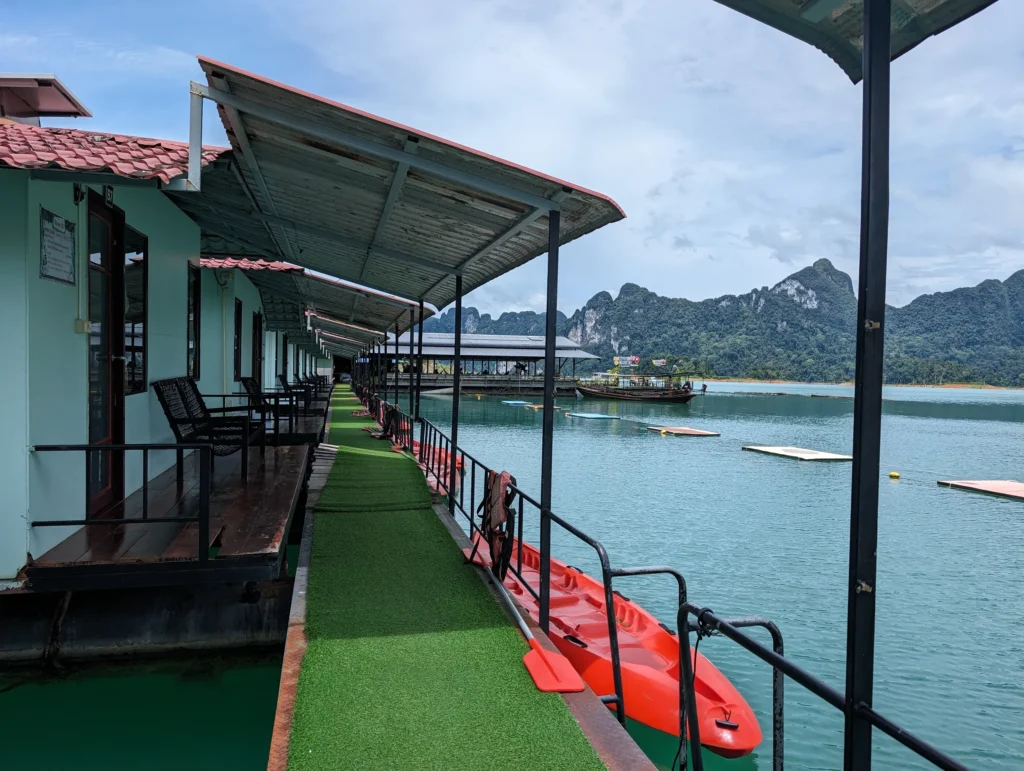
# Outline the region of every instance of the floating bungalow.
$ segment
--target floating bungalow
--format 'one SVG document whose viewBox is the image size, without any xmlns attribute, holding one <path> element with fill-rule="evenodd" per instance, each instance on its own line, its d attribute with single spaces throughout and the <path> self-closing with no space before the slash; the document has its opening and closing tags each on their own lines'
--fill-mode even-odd
<svg viewBox="0 0 1024 771">
<path fill-rule="evenodd" d="M 546 349 L 544 336 L 522 335 L 461 334 L 460 346 L 461 386 L 464 390 L 502 395 L 543 393 L 544 382 L 543 373 Z M 420 387 L 427 390 L 451 388 L 454 384 L 455 333 L 423 333 L 422 353 L 417 347 L 416 334 L 407 333 L 399 336 L 390 333 L 385 345 L 376 347 L 362 363 L 386 370 L 382 389 L 408 393 L 416 387 L 415 373 L 419 374 Z M 555 340 L 556 393 L 572 396 L 576 383 L 576 365 L 578 361 L 599 359 L 568 338 L 558 335 Z"/>
</svg>

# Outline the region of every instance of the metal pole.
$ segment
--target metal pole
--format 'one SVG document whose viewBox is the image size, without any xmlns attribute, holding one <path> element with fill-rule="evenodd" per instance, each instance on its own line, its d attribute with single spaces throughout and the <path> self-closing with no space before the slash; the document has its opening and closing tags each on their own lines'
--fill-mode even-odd
<svg viewBox="0 0 1024 771">
<path fill-rule="evenodd" d="M 399 335 L 399 329 L 397 320 L 394 326 L 395 342 L 394 367 L 394 404 L 396 408 L 400 408 L 398 395 L 399 377 L 398 369 L 399 363 L 399 343 L 398 339 Z"/>
<path fill-rule="evenodd" d="M 872 705 L 879 475 L 879 453 L 881 429 L 885 296 L 889 205 L 889 139 L 891 0 L 869 0 L 864 3 L 862 170 L 860 256 L 857 326 L 847 638 L 844 748 L 844 768 L 850 770 L 871 768 L 871 722 L 859 710 Z"/>
<path fill-rule="evenodd" d="M 455 501 L 455 490 L 457 475 L 456 457 L 458 442 L 459 405 L 461 384 L 462 293 L 463 289 L 463 279 L 461 275 L 456 275 L 456 295 L 453 372 L 452 417 L 451 442 L 448 456 L 449 472 L 448 499 L 449 512 L 454 517 Z"/>
<path fill-rule="evenodd" d="M 413 387 L 414 383 L 413 367 L 414 359 L 414 327 L 415 321 L 414 310 L 410 308 L 409 343 L 408 368 L 408 388 L 409 410 L 409 415 L 414 415 L 414 391 Z"/>
<path fill-rule="evenodd" d="M 417 353 L 416 380 L 415 417 L 418 421 L 420 414 L 421 380 L 423 362 L 423 335 L 424 303 L 422 299 L 419 304 L 419 315 Z"/>
<path fill-rule="evenodd" d="M 551 522 L 548 516 L 552 506 L 552 476 L 555 372 L 558 260 L 560 229 L 560 211 L 554 210 L 548 213 L 549 242 L 548 250 L 547 293 L 545 328 L 545 353 L 543 379 L 542 451 L 541 488 L 540 551 L 540 626 L 546 634 L 549 630 Z"/>
</svg>

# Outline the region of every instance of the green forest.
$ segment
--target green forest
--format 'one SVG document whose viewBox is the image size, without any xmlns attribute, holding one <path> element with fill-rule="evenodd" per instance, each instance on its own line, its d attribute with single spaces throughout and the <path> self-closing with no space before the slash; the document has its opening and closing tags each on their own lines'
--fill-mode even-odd
<svg viewBox="0 0 1024 771">
<path fill-rule="evenodd" d="M 625 284 L 615 298 L 602 291 L 567 318 L 559 312 L 558 332 L 580 343 L 584 349 L 601 357 L 591 369 L 608 369 L 615 354 L 640 355 L 643 371 L 654 371 L 651 359 L 667 359 L 667 370 L 705 376 L 827 382 L 850 381 L 854 374 L 856 299 L 851 278 L 823 258 L 771 287 L 699 301 L 664 297 L 634 284 Z M 990 279 L 978 285 L 919 297 L 903 307 L 888 307 L 885 324 L 886 346 L 885 377 L 889 384 L 983 383 L 1002 386 L 1024 386 L 1024 270 L 1002 281 Z M 485 334 L 544 334 L 544 313 L 502 313 L 497 319 L 467 307 L 463 315 L 463 331 Z M 454 312 L 450 311 L 427 321 L 425 331 L 454 331 Z"/>
</svg>

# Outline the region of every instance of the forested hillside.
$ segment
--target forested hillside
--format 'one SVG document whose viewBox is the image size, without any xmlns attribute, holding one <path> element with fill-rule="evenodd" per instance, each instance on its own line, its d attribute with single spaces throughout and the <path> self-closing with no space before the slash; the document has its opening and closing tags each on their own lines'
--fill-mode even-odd
<svg viewBox="0 0 1024 771">
<path fill-rule="evenodd" d="M 856 299 L 851 278 L 823 258 L 771 287 L 699 301 L 664 297 L 634 284 L 624 284 L 616 298 L 603 291 L 566 319 L 560 312 L 558 330 L 603 359 L 594 366 L 609 368 L 615 355 L 632 353 L 643 358 L 643 369 L 651 369 L 650 359 L 668 359 L 670 367 L 710 375 L 810 381 L 842 381 L 852 379 L 854 371 Z M 983 382 L 998 385 L 1024 386 L 1024 270 L 1003 281 L 988 280 L 976 286 L 918 297 L 906 306 L 886 310 L 886 379 L 893 383 Z M 503 313 L 496 319 L 468 307 L 464 310 L 463 331 L 496 334 L 544 334 L 544 313 Z M 453 331 L 453 310 L 427 321 L 427 331 Z"/>
</svg>

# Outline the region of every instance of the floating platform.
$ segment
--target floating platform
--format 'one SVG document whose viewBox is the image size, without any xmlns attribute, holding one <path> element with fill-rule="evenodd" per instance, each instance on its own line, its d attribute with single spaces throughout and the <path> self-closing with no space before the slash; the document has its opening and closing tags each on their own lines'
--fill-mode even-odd
<svg viewBox="0 0 1024 771">
<path fill-rule="evenodd" d="M 803 461 L 836 462 L 852 461 L 852 456 L 789 446 L 745 446 L 741 449 L 745 450 L 795 459 Z"/>
<path fill-rule="evenodd" d="M 1011 499 L 1024 501 L 1024 483 L 1011 480 L 987 480 L 963 481 L 951 480 L 949 481 L 937 481 L 938 485 L 956 489 L 987 494 Z"/>
<path fill-rule="evenodd" d="M 593 419 L 616 420 L 620 419 L 619 416 L 606 414 L 594 413 L 589 413 L 569 412 L 565 414 L 569 417 L 575 417 L 587 419 Z"/>
<path fill-rule="evenodd" d="M 718 437 L 721 433 L 686 427 L 675 427 L 647 426 L 648 431 L 681 436 L 710 437 Z"/>
</svg>

